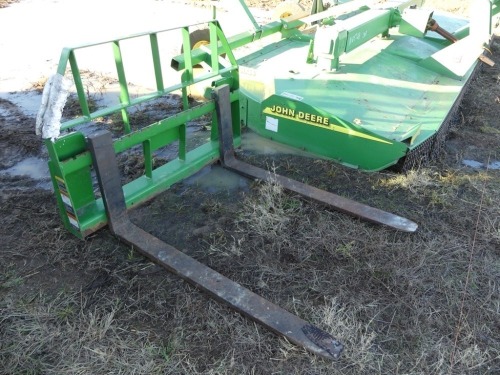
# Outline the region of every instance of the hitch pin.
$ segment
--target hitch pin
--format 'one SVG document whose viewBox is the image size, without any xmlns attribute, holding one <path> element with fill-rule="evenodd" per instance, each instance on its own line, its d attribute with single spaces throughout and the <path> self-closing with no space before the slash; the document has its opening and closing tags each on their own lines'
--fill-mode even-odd
<svg viewBox="0 0 500 375">
<path fill-rule="evenodd" d="M 427 30 L 430 30 L 435 32 L 442 36 L 446 39 L 452 43 L 454 43 L 458 41 L 458 39 L 453 35 L 439 26 L 439 24 L 432 18 L 431 17 L 427 25 Z"/>
</svg>

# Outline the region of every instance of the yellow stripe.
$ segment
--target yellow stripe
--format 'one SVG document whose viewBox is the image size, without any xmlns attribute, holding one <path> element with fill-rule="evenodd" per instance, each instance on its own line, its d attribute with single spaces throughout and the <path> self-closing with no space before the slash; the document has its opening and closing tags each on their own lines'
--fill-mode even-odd
<svg viewBox="0 0 500 375">
<path fill-rule="evenodd" d="M 272 112 L 268 107 L 264 109 L 263 113 L 277 117 L 279 117 L 299 122 L 314 126 L 328 129 L 340 133 L 370 140 L 391 145 L 392 143 L 388 141 L 360 132 L 350 129 L 336 125 L 328 124 L 330 125 L 324 125 L 306 120 L 281 114 L 276 114 L 278 113 Z"/>
<path fill-rule="evenodd" d="M 57 180 L 65 185 L 65 183 L 64 179 L 63 179 L 60 177 L 56 175 L 57 176 L 54 176 Z"/>
</svg>

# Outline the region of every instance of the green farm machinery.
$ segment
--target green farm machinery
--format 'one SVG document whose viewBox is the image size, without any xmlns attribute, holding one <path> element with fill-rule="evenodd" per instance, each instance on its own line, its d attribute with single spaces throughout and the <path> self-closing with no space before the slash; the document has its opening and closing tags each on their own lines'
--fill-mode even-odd
<svg viewBox="0 0 500 375">
<path fill-rule="evenodd" d="M 238 159 L 237 150 L 244 135 L 241 128 L 248 128 L 261 136 L 361 170 L 376 171 L 391 167 L 404 170 L 427 160 L 438 152 L 465 88 L 481 62 L 493 64 L 483 53 L 491 35 L 492 19 L 498 12 L 499 0 L 479 0 L 474 3 L 471 21 L 419 8 L 419 1 L 339 1 L 327 8 L 322 1 L 314 1 L 311 12 L 304 14 L 296 1 L 282 8 L 279 19 L 261 26 L 257 23 L 243 0 L 238 0 L 255 29 L 228 38 L 216 17 L 204 23 L 146 33 L 63 49 L 57 72 L 46 84 L 37 123 L 37 131 L 45 141 L 50 157 L 49 166 L 61 217 L 67 229 L 81 239 L 107 224 L 116 236 L 166 268 L 238 311 L 291 341 L 324 358 L 338 358 L 343 347 L 333 336 L 262 298 L 139 228 L 128 219 L 127 209 L 149 199 L 215 161 L 230 170 L 263 181 L 275 181 L 294 192 L 356 217 L 411 233 L 418 228 L 411 220 L 356 202 L 253 166 Z M 95 49 L 109 52 L 116 75 L 118 103 L 98 107 L 89 97 L 77 56 Z M 154 76 L 152 88 L 133 96 L 123 45 L 137 40 L 145 41 L 150 57 L 150 72 Z M 181 106 L 175 113 L 168 112 L 150 124 L 138 126 L 134 121 L 137 108 L 172 95 L 179 95 Z M 117 155 L 142 154 L 144 173 L 139 177 L 122 185 Z M 212 125 L 208 141 L 193 148 L 190 144 L 187 123 L 201 117 L 209 118 Z M 163 64 L 163 45 L 174 33 L 182 44 L 182 53 L 170 57 L 168 67 Z M 61 121 L 62 111 L 73 84 L 76 90 L 79 113 Z M 155 166 L 154 159 L 158 151 L 175 144 L 176 156 L 161 166 Z M 202 88 L 206 100 L 193 104 L 189 94 L 194 87 Z M 102 119 L 112 116 L 120 120 L 121 129 L 111 128 Z"/>
</svg>

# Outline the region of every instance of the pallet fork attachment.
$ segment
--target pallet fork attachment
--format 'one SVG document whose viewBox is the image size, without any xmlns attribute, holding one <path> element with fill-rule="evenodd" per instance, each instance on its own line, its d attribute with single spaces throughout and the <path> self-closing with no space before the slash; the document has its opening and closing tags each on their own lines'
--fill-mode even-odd
<svg viewBox="0 0 500 375">
<path fill-rule="evenodd" d="M 42 133 L 50 155 L 49 166 L 61 216 L 67 229 L 82 239 L 108 223 L 114 235 L 157 263 L 230 307 L 290 341 L 323 358 L 338 359 L 343 349 L 343 344 L 330 334 L 266 300 L 145 231 L 130 221 L 126 208 L 151 198 L 207 165 L 219 160 L 223 167 L 253 179 L 278 183 L 288 190 L 352 216 L 407 232 L 415 232 L 417 224 L 407 219 L 339 196 L 254 166 L 237 159 L 235 148 L 240 145 L 242 119 L 249 110 L 248 103 L 240 88 L 239 65 L 231 51 L 232 44 L 225 36 L 217 20 L 208 21 L 211 38 L 209 54 L 202 48 L 191 50 L 189 26 L 179 28 L 183 39 L 183 54 L 179 64 L 174 64 L 173 70 L 181 69 L 181 83 L 166 87 L 170 80 L 165 80 L 159 52 L 158 34 L 176 32 L 177 28 L 141 34 L 102 43 L 111 45 L 120 87 L 120 104 L 91 111 L 74 51 L 102 45 L 98 43 L 63 49 L 58 70 L 61 79 L 70 65 L 81 108 L 81 116 L 66 121 L 57 129 L 65 132 L 62 136 Z M 148 39 L 155 73 L 156 91 L 134 98 L 130 97 L 119 41 L 133 38 Z M 139 105 L 160 99 L 180 89 L 182 101 L 181 111 L 142 127 L 130 122 L 129 114 Z M 144 159 L 144 175 L 122 186 L 116 155 L 141 146 Z M 186 144 L 188 122 L 206 115 L 212 115 L 213 125 L 208 142 L 189 150 Z M 114 140 L 110 132 L 102 130 L 84 136 L 84 129 L 66 132 L 80 125 L 97 125 L 91 123 L 111 114 L 121 114 L 124 130 Z M 203 81 L 207 86 L 206 94 L 212 93 L 212 99 L 195 106 L 189 105 L 188 88 Z M 178 157 L 154 169 L 153 157 L 155 152 L 178 141 Z M 200 76 L 193 76 L 193 66 L 202 60 L 211 67 L 210 71 Z M 268 30 L 270 34 L 279 32 L 284 26 L 278 21 Z M 100 197 L 95 193 L 92 166 L 95 172 L 101 193 Z M 219 54 L 227 54 L 229 64 L 221 64 L 218 58 Z M 240 42 L 251 41 L 242 35 Z"/>
</svg>

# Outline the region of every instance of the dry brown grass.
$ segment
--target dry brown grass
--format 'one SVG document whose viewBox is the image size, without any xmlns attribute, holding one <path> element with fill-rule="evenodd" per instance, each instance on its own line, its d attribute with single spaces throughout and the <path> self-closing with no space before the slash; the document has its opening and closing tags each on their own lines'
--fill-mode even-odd
<svg viewBox="0 0 500 375">
<path fill-rule="evenodd" d="M 500 364 L 499 317 L 500 244 L 499 231 L 500 176 L 498 172 L 467 170 L 453 163 L 412 172 L 407 175 L 358 173 L 326 162 L 316 164 L 319 181 L 323 179 L 322 167 L 336 178 L 328 183 L 335 189 L 348 191 L 359 200 L 368 198 L 384 208 L 396 207 L 421 225 L 416 234 L 399 233 L 362 222 L 298 199 L 275 184 L 258 185 L 243 198 L 223 192 L 211 196 L 196 188 L 179 186 L 133 212 L 133 219 L 152 232 L 224 274 L 340 338 L 346 344 L 345 356 L 336 364 L 321 360 L 269 333 L 138 256 L 130 249 L 114 240 L 105 229 L 82 243 L 61 229 L 50 194 L 17 193 L 2 202 L 3 241 L 0 316 L 0 360 L 4 374 L 125 373 L 150 374 L 380 374 L 495 374 Z M 287 158 L 304 166 L 291 170 L 277 158 L 275 164 L 280 171 L 306 170 L 310 160 Z M 192 230 L 206 225 L 212 228 L 209 232 Z"/>
<path fill-rule="evenodd" d="M 286 201 L 284 197 L 276 197 L 272 206 L 266 196 L 272 188 L 263 188 L 263 193 L 252 204 L 262 204 L 261 209 L 244 212 L 260 212 L 249 221 L 249 216 L 244 216 L 249 238 L 255 238 L 254 247 L 261 247 L 261 253 L 274 255 L 254 257 L 267 274 L 263 277 L 269 290 L 288 290 L 294 297 L 294 302 L 286 307 L 307 316 L 313 316 L 316 324 L 337 334 L 346 341 L 348 349 L 339 367 L 346 373 L 420 373 L 424 374 L 459 373 L 494 373 L 491 366 L 498 369 L 499 351 L 498 343 L 489 347 L 480 338 L 496 338 L 495 327 L 498 321 L 498 285 L 494 280 L 499 280 L 497 241 L 486 234 L 481 219 L 477 234 L 473 225 L 462 223 L 461 215 L 473 221 L 479 209 L 477 202 L 461 201 L 468 206 L 463 209 L 447 208 L 445 213 L 439 205 L 434 204 L 430 188 L 445 187 L 441 177 L 435 177 L 429 182 L 429 172 L 421 173 L 424 183 L 415 184 L 419 171 L 410 174 L 411 185 L 404 183 L 400 185 L 407 193 L 431 204 L 419 221 L 423 226 L 417 236 L 408 236 L 358 224 L 332 213 L 317 211 L 308 206 L 287 216 L 288 220 L 283 228 L 283 220 L 275 220 L 276 203 Z M 482 242 L 480 259 L 473 258 L 473 290 L 464 290 L 473 235 Z M 287 273 L 272 271 L 278 269 L 283 257 L 292 263 L 293 276 Z M 498 199 L 497 185 L 483 192 L 484 184 L 480 192 L 484 199 Z M 262 221 L 282 229 L 277 233 L 270 234 L 269 230 L 257 232 Z M 481 218 L 498 215 L 498 205 L 481 211 Z M 473 178 L 468 185 L 473 196 L 480 197 Z M 467 317 L 475 317 L 458 325 L 458 318 L 462 310 Z M 456 347 L 452 338 L 458 328 L 461 333 Z M 465 294 L 467 302 L 463 307 L 460 302 Z M 490 308 L 477 310 L 477 303 Z M 272 207 L 266 218 L 264 207 Z M 454 363 L 450 362 L 451 352 L 455 352 Z M 395 176 L 394 180 L 404 180 L 403 176 Z M 443 230 L 448 225 L 455 230 Z M 435 215 L 439 216 L 438 221 L 431 218 Z"/>
<path fill-rule="evenodd" d="M 30 254 L 47 262 L 36 269 L 18 263 L 11 274 L 3 273 L 2 285 L 0 355 L 5 373 L 34 373 L 243 374 L 290 373 L 341 374 L 405 373 L 412 374 L 443 374 L 451 372 L 450 356 L 454 352 L 453 374 L 493 374 L 498 368 L 500 349 L 496 328 L 498 321 L 499 239 L 489 235 L 498 231 L 498 206 L 483 206 L 473 260 L 469 263 L 475 226 L 467 224 L 478 215 L 478 200 L 482 194 L 484 202 L 499 203 L 498 177 L 473 172 L 471 178 L 462 178 L 467 189 L 460 211 L 431 206 L 424 212 L 411 214 L 422 226 L 415 235 L 398 233 L 360 222 L 302 201 L 284 192 L 275 184 L 262 184 L 255 194 L 247 196 L 238 210 L 221 193 L 205 206 L 205 215 L 190 223 L 178 215 L 195 212 L 184 206 L 172 223 L 164 220 L 177 210 L 174 202 L 190 202 L 205 194 L 192 188 L 167 194 L 134 214 L 135 219 L 145 216 L 158 222 L 141 221 L 160 236 L 260 294 L 339 337 L 347 345 L 344 357 L 334 364 L 319 359 L 269 333 L 157 268 L 117 243 L 104 231 L 82 244 L 58 229 L 55 212 L 40 210 L 40 222 L 57 228 L 53 241 L 34 244 L 26 231 L 22 246 L 5 246 L 17 250 L 17 255 Z M 429 201 L 427 188 L 443 186 L 441 175 L 423 172 L 423 179 L 433 183 L 390 185 L 394 195 L 401 190 L 410 198 L 405 207 Z M 195 222 L 218 223 L 231 217 L 235 221 L 222 232 L 216 229 L 200 242 L 187 233 L 177 239 L 170 236 L 180 228 L 164 228 L 181 221 L 193 229 Z M 51 274 L 57 279 L 39 283 L 40 277 L 55 267 L 61 270 Z M 380 187 L 375 187 L 374 195 L 383 193 L 388 176 L 379 175 Z M 371 182 L 361 174 L 352 176 L 360 185 Z M 470 264 L 472 268 L 468 290 L 464 286 Z M 212 251 L 207 255 L 205 239 L 212 243 Z M 465 317 L 458 327 L 458 318 L 462 309 Z M 460 334 L 456 347 L 453 340 L 458 328 Z M 17 258 L 3 251 L 13 261 Z"/>
<path fill-rule="evenodd" d="M 6 328 L 4 332 L 2 348 L 2 370 L 4 374 L 30 373 L 35 374 L 73 374 L 122 373 L 135 374 L 161 373 L 165 366 L 163 353 L 165 349 L 149 340 L 148 333 L 135 330 L 130 331 L 116 316 L 120 308 L 118 301 L 102 301 L 97 305 L 89 306 L 89 300 L 81 300 L 80 294 L 62 293 L 52 298 L 41 294 L 33 297 L 31 301 L 7 307 L 2 312 L 2 323 Z"/>
<path fill-rule="evenodd" d="M 0 8 L 5 8 L 11 5 L 20 1 L 21 0 L 0 0 Z"/>
<path fill-rule="evenodd" d="M 462 15 L 468 18 L 471 1 L 450 1 L 428 0 L 424 0 L 422 6 L 426 8 L 431 9 L 440 10 L 456 14 Z"/>
</svg>

